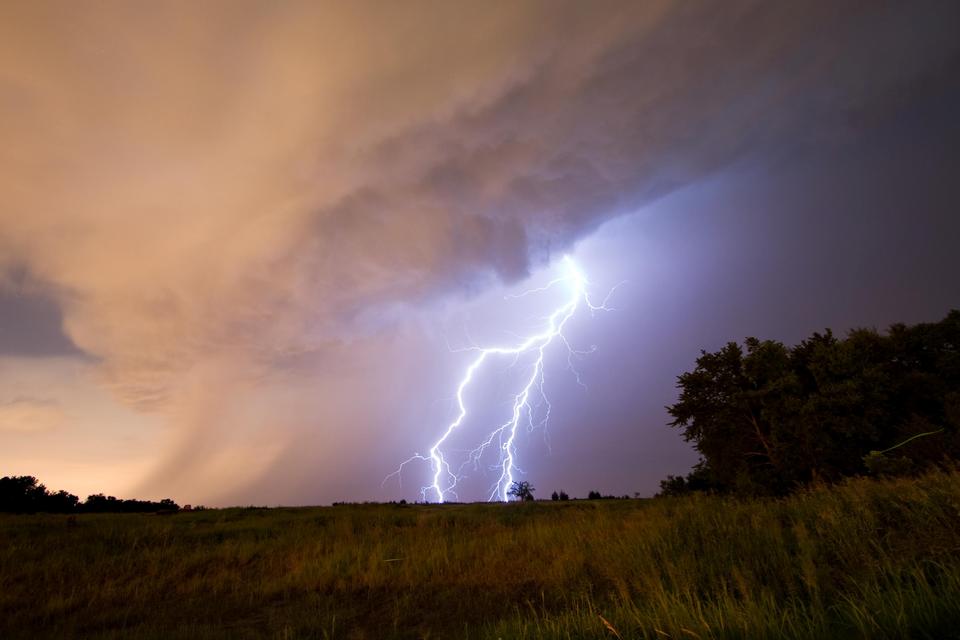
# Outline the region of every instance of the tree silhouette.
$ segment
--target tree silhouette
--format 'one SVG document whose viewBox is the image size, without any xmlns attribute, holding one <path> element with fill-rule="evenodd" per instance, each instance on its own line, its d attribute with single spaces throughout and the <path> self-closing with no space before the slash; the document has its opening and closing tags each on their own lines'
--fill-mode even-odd
<svg viewBox="0 0 960 640">
<path fill-rule="evenodd" d="M 97 494 L 89 496 L 85 502 L 81 503 L 77 496 L 62 490 L 52 493 L 33 476 L 0 477 L 0 512 L 25 513 L 45 512 L 50 513 L 96 513 L 111 512 L 115 513 L 176 512 L 180 508 L 172 499 L 164 499 L 158 502 L 139 500 L 122 500 L 114 497 Z"/>
<path fill-rule="evenodd" d="M 535 499 L 533 493 L 536 489 L 527 481 L 514 481 L 511 485 L 507 493 L 508 496 L 512 496 L 523 501 L 531 501 Z"/>
<path fill-rule="evenodd" d="M 776 341 L 747 338 L 742 345 L 732 341 L 716 352 L 701 352 L 694 370 L 678 376 L 679 400 L 667 408 L 675 426 L 702 456 L 702 460 L 687 478 L 668 477 L 661 486 L 661 495 L 675 495 L 697 490 L 711 490 L 748 495 L 782 495 L 813 481 L 837 481 L 844 477 L 870 472 L 894 475 L 918 471 L 945 458 L 960 459 L 960 311 L 953 310 L 941 322 L 912 325 L 894 324 L 885 335 L 871 329 L 855 329 L 840 339 L 830 332 L 816 333 L 792 348 Z M 895 447 L 898 453 L 887 458 L 881 454 Z"/>
</svg>

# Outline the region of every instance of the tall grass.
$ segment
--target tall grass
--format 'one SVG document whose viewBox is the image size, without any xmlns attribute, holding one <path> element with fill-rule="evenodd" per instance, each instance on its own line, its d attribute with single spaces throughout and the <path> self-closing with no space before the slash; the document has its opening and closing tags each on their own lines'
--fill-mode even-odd
<svg viewBox="0 0 960 640">
<path fill-rule="evenodd" d="M 82 515 L 72 525 L 64 515 L 6 516 L 0 518 L 0 637 L 293 638 L 944 638 L 960 636 L 960 473 L 938 472 L 918 478 L 881 481 L 862 479 L 777 500 L 741 501 L 715 497 L 497 505 L 365 506 L 295 509 L 229 509 L 175 515 Z"/>
</svg>

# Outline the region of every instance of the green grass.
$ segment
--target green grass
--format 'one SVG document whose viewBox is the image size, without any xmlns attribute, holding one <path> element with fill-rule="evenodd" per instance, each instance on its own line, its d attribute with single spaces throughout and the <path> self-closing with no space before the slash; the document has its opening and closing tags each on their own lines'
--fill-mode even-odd
<svg viewBox="0 0 960 640">
<path fill-rule="evenodd" d="M 64 515 L 0 516 L 0 638 L 73 637 L 122 638 L 616 638 L 960 638 L 960 474 L 954 471 L 890 481 L 862 479 L 777 500 L 742 501 L 711 497 L 498 505 L 372 506 L 290 509 L 227 509 L 174 515 L 80 515 L 72 526 Z"/>
</svg>

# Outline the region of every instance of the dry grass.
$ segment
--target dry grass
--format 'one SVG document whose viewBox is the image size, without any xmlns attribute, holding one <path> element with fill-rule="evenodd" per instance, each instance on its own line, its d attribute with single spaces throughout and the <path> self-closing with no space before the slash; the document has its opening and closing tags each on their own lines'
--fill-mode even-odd
<svg viewBox="0 0 960 640">
<path fill-rule="evenodd" d="M 817 489 L 784 500 L 746 501 L 706 497 L 645 501 L 632 500 L 500 505 L 372 506 L 290 509 L 227 509 L 165 517 L 146 515 L 80 515 L 71 526 L 64 515 L 0 516 L 0 637 L 245 638 L 249 637 L 320 638 L 803 638 L 955 638 L 960 628 L 960 474 L 952 472 L 891 481 L 856 480 L 838 487 Z"/>
</svg>

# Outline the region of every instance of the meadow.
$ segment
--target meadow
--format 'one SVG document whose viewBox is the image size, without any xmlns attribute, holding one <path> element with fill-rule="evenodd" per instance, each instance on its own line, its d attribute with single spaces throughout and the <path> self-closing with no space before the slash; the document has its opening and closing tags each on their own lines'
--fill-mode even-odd
<svg viewBox="0 0 960 640">
<path fill-rule="evenodd" d="M 492 505 L 355 505 L 313 508 L 238 508 L 174 514 L 0 515 L 0 637 L 5 638 L 685 638 L 943 638 L 960 637 L 960 474 L 956 470 L 891 480 L 855 479 L 833 487 L 816 487 L 783 499 L 749 500 L 704 496 L 639 500 L 604 500 Z"/>
</svg>

